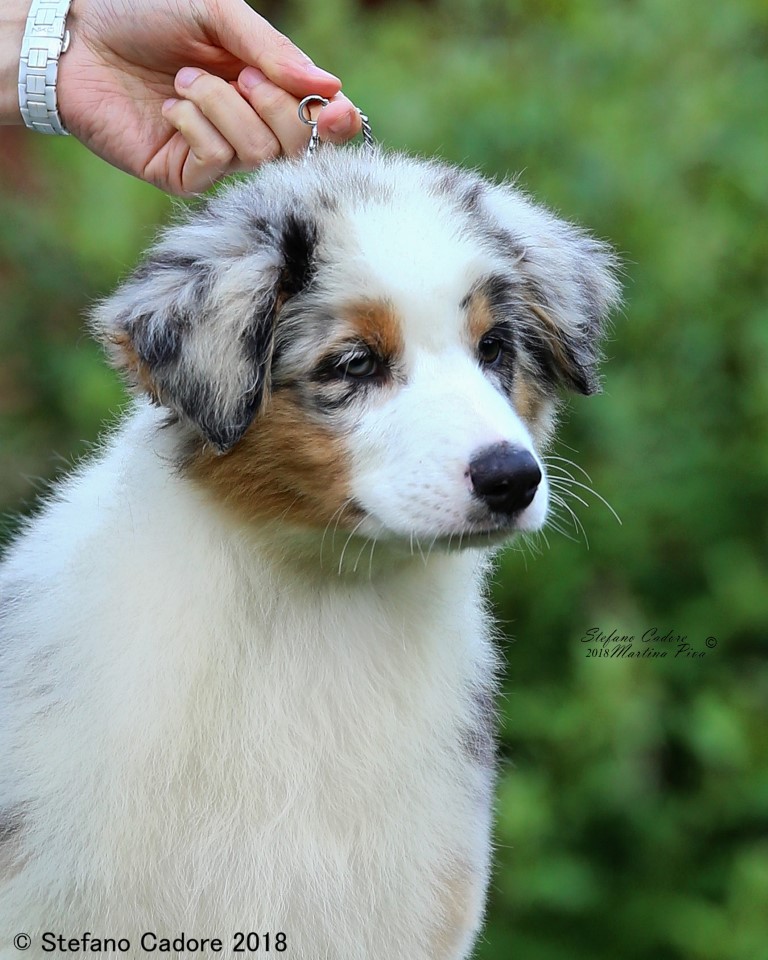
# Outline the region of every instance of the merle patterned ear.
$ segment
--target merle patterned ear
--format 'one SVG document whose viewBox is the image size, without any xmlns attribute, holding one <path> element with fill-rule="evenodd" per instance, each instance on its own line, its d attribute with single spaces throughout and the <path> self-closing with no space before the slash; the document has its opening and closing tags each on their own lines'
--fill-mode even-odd
<svg viewBox="0 0 768 960">
<path fill-rule="evenodd" d="M 245 224 L 222 220 L 206 211 L 182 226 L 170 229 L 138 268 L 109 298 L 97 306 L 91 317 L 92 328 L 105 345 L 114 365 L 126 375 L 132 385 L 192 424 L 222 454 L 232 448 L 243 435 L 262 405 L 268 386 L 276 320 L 283 301 L 299 292 L 311 279 L 316 227 L 293 212 L 276 217 L 274 223 L 254 219 L 249 225 L 250 235 L 244 235 Z"/>
<path fill-rule="evenodd" d="M 510 262 L 522 285 L 521 335 L 528 353 L 534 360 L 542 377 L 553 384 L 559 382 L 582 394 L 599 392 L 597 369 L 601 357 L 600 342 L 609 313 L 620 303 L 620 287 L 616 277 L 618 261 L 609 246 L 531 202 L 512 186 L 493 186 L 485 194 L 485 213 L 494 220 L 493 243 Z"/>
</svg>

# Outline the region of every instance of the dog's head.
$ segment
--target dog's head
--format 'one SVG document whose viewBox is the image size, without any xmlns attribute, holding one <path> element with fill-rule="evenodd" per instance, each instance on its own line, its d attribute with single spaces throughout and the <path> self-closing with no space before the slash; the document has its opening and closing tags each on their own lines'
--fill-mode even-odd
<svg viewBox="0 0 768 960">
<path fill-rule="evenodd" d="M 217 196 L 184 223 L 167 231 L 132 276 L 94 312 L 93 323 L 117 366 L 197 438 L 185 469 L 254 520 L 278 519 L 295 526 L 323 530 L 328 524 L 376 538 L 479 538 L 540 527 L 547 513 L 548 487 L 539 453 L 551 434 L 558 387 L 565 386 L 587 395 L 597 389 L 598 342 L 606 313 L 619 300 L 611 253 L 605 246 L 526 199 L 519 191 L 437 163 L 396 156 L 326 148 L 312 162 L 282 161 Z"/>
</svg>

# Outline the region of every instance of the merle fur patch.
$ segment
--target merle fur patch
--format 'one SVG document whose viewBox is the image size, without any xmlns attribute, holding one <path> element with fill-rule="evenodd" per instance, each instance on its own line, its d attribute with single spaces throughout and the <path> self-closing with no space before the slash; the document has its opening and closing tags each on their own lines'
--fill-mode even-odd
<svg viewBox="0 0 768 960">
<path fill-rule="evenodd" d="M 275 225 L 263 214 L 250 215 L 249 226 L 255 241 L 249 246 L 240 227 L 231 231 L 231 249 L 216 249 L 214 241 L 197 252 L 182 249 L 186 232 L 191 247 L 201 242 L 200 221 L 193 218 L 152 251 L 110 302 L 96 312 L 94 324 L 111 349 L 116 365 L 126 370 L 133 382 L 196 427 L 222 453 L 238 442 L 258 411 L 268 387 L 277 313 L 284 302 L 308 288 L 314 276 L 318 229 L 314 220 L 293 210 Z M 216 220 L 209 211 L 202 216 L 208 232 Z M 221 219 L 216 229 L 222 233 Z"/>
<path fill-rule="evenodd" d="M 281 247 L 283 263 L 280 275 L 280 291 L 283 297 L 293 297 L 309 286 L 316 273 L 315 254 L 318 238 L 317 224 L 307 216 L 300 216 L 293 211 L 286 216 L 281 233 Z"/>
<path fill-rule="evenodd" d="M 132 339 L 137 354 L 141 361 L 151 368 L 156 368 L 168 365 L 178 360 L 181 351 L 183 330 L 189 323 L 189 318 L 180 312 L 169 311 L 164 324 L 153 323 L 153 314 L 148 312 L 140 315 L 132 321 Z"/>
<path fill-rule="evenodd" d="M 477 687 L 472 693 L 473 718 L 471 726 L 467 731 L 464 738 L 464 748 L 472 761 L 483 767 L 492 767 L 496 757 L 496 730 L 497 722 L 493 690 L 487 687 Z"/>
</svg>

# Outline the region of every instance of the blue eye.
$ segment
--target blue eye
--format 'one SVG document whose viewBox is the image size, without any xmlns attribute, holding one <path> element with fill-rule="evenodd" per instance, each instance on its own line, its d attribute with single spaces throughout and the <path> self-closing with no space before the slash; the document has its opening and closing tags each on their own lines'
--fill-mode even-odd
<svg viewBox="0 0 768 960">
<path fill-rule="evenodd" d="M 371 353 L 366 351 L 342 358 L 337 365 L 337 369 L 341 376 L 348 377 L 355 379 L 365 379 L 375 376 L 379 373 L 380 367 L 378 359 Z"/>
</svg>

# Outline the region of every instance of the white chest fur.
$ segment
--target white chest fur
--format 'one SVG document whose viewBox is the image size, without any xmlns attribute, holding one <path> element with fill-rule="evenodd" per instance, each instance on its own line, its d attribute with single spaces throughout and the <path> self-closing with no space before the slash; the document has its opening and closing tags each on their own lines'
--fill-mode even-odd
<svg viewBox="0 0 768 960">
<path fill-rule="evenodd" d="M 19 929 L 138 938 L 143 930 L 223 938 L 225 951 L 236 931 L 285 932 L 290 958 L 453 958 L 463 956 L 478 918 L 487 871 L 490 770 L 471 756 L 477 693 L 491 681 L 494 658 L 485 634 L 481 595 L 482 556 L 472 553 L 410 558 L 399 566 L 369 570 L 367 556 L 357 575 L 311 574 L 230 524 L 217 508 L 167 468 L 169 437 L 156 433 L 156 414 L 144 409 L 84 474 L 69 481 L 6 563 L 1 589 L 9 599 L 3 630 L 13 647 L 2 706 L 12 735 L 0 752 L 0 807 L 21 811 L 20 864 L 0 890 L 0 915 Z"/>
</svg>

